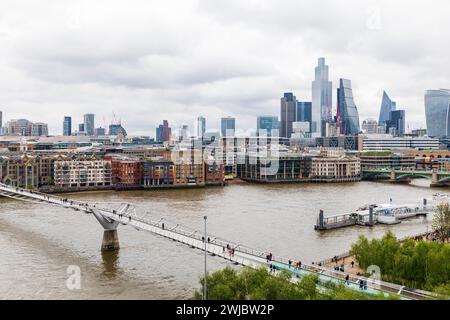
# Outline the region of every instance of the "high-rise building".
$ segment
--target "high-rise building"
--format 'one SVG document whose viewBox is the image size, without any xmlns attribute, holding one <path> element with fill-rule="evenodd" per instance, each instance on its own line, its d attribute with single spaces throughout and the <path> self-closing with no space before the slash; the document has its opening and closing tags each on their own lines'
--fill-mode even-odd
<svg viewBox="0 0 450 320">
<path fill-rule="evenodd" d="M 81 133 L 85 133 L 85 127 L 84 123 L 82 123 L 78 125 L 78 132 Z"/>
<path fill-rule="evenodd" d="M 70 116 L 66 116 L 64 117 L 63 128 L 63 135 L 66 136 L 71 136 L 72 134 L 72 118 Z"/>
<path fill-rule="evenodd" d="M 126 131 L 121 124 L 110 124 L 109 126 L 108 135 L 114 136 L 118 136 L 120 131 L 121 135 L 126 138 L 127 137 L 127 133 Z"/>
<path fill-rule="evenodd" d="M 31 136 L 32 126 L 32 122 L 26 119 L 20 119 L 18 120 L 12 120 L 8 121 L 5 125 L 5 130 L 4 135 L 8 135 Z"/>
<path fill-rule="evenodd" d="M 311 129 L 312 115 L 312 102 L 304 102 L 298 101 L 297 103 L 296 116 L 296 122 L 309 122 L 309 126 Z"/>
<path fill-rule="evenodd" d="M 196 133 L 197 137 L 203 137 L 206 131 L 206 121 L 205 117 L 201 116 L 200 115 L 197 119 L 196 126 Z"/>
<path fill-rule="evenodd" d="M 84 131 L 86 132 L 88 136 L 92 136 L 94 135 L 95 121 L 95 115 L 93 114 L 86 114 L 82 117 L 84 117 Z"/>
<path fill-rule="evenodd" d="M 427 128 L 428 136 L 433 137 L 441 137 L 450 136 L 450 90 L 446 89 L 441 89 L 439 90 L 427 90 L 425 94 L 425 108 Z"/>
<path fill-rule="evenodd" d="M 44 123 L 33 123 L 31 129 L 31 135 L 34 136 L 48 136 L 48 125 Z"/>
<path fill-rule="evenodd" d="M 3 130 L 2 115 L 2 111 L 0 111 L 0 135 L 3 135 Z"/>
<path fill-rule="evenodd" d="M 394 110 L 389 113 L 388 129 L 389 133 L 393 133 L 395 135 L 404 135 L 405 133 L 405 111 L 403 110 Z"/>
<path fill-rule="evenodd" d="M 389 120 L 390 112 L 396 110 L 396 102 L 392 101 L 386 92 L 387 91 L 383 91 L 382 103 L 381 104 L 379 118 L 378 124 L 381 126 L 385 125 Z"/>
<path fill-rule="evenodd" d="M 312 113 L 311 132 L 313 137 L 324 136 L 326 127 L 325 123 L 332 121 L 332 83 L 329 79 L 329 67 L 325 63 L 325 58 L 318 58 L 318 65 L 315 69 L 315 79 L 312 83 Z"/>
<path fill-rule="evenodd" d="M 221 118 L 221 131 L 222 137 L 234 136 L 235 134 L 235 118 L 231 117 L 225 117 Z"/>
<path fill-rule="evenodd" d="M 171 132 L 171 128 L 169 127 L 168 122 L 167 120 L 163 120 L 163 124 L 156 128 L 156 141 L 159 143 L 167 142 L 170 141 Z"/>
<path fill-rule="evenodd" d="M 289 92 L 288 93 L 284 93 L 284 95 L 281 99 L 280 110 L 280 137 L 289 138 L 293 132 L 292 123 L 296 121 L 297 102 L 296 98 L 293 93 Z"/>
<path fill-rule="evenodd" d="M 351 81 L 346 79 L 340 79 L 340 86 L 337 90 L 337 94 L 338 102 L 337 111 L 338 133 L 341 135 L 357 135 L 360 131 L 359 116 L 357 108 L 354 101 L 351 85 Z"/>
<path fill-rule="evenodd" d="M 266 130 L 267 137 L 272 135 L 272 130 L 279 130 L 279 124 L 278 117 L 276 116 L 258 116 L 257 119 L 257 135 L 261 135 L 263 133 L 259 131 Z"/>
</svg>

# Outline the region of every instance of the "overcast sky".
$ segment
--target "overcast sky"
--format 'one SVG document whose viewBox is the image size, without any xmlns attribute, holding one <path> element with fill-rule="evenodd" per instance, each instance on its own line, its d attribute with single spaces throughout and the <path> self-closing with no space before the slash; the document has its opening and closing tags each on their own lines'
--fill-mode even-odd
<svg viewBox="0 0 450 320">
<path fill-rule="evenodd" d="M 330 68 L 330 77 L 333 82 L 333 103 L 335 109 L 338 78 L 352 79 L 355 101 L 359 110 L 361 121 L 368 117 L 377 118 L 384 88 L 400 108 L 405 108 L 410 129 L 425 126 L 423 96 L 427 88 L 450 88 L 450 2 L 446 0 L 425 1 L 295 0 L 291 1 L 219 0 L 168 0 L 160 1 L 142 0 L 114 1 L 110 0 L 44 1 L 1 0 L 0 5 L 0 106 L 4 120 L 22 118 L 49 123 L 50 133 L 61 134 L 63 115 L 71 115 L 75 126 L 81 121 L 84 113 L 96 113 L 96 126 L 110 123 L 114 111 L 129 133 L 154 135 L 155 127 L 166 118 L 174 129 L 186 122 L 191 128 L 197 115 L 206 116 L 208 129 L 218 128 L 220 116 L 233 116 L 237 118 L 236 126 L 244 130 L 256 127 L 256 115 L 279 115 L 279 100 L 284 91 L 293 91 L 299 100 L 310 101 L 313 76 L 318 57 L 324 56 Z"/>
</svg>

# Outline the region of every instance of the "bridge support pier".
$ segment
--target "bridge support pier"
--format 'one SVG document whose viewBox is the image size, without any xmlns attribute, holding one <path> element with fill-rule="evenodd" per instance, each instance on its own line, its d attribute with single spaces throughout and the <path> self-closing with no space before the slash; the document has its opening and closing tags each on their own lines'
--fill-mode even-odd
<svg viewBox="0 0 450 320">
<path fill-rule="evenodd" d="M 95 210 L 92 211 L 93 214 L 104 229 L 103 239 L 102 241 L 101 250 L 102 252 L 118 250 L 120 247 L 117 229 L 119 222 L 111 219 L 104 216 L 100 213 Z"/>
<path fill-rule="evenodd" d="M 114 251 L 119 249 L 120 247 L 117 229 L 113 229 L 115 230 L 104 230 L 103 238 L 102 242 L 101 251 Z"/>
</svg>

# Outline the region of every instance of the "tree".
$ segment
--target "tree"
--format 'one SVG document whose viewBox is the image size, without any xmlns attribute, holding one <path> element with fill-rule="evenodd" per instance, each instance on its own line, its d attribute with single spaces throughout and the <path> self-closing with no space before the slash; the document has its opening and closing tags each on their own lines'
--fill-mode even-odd
<svg viewBox="0 0 450 320">
<path fill-rule="evenodd" d="M 446 242 L 449 236 L 450 232 L 450 208 L 448 203 L 444 203 L 439 205 L 438 205 L 433 218 L 432 225 L 433 230 L 436 234 L 437 238 L 442 242 Z"/>
<path fill-rule="evenodd" d="M 254 269 L 248 268 L 244 268 L 239 271 L 230 268 L 226 268 L 207 275 L 207 281 L 208 299 L 215 300 L 321 300 L 325 299 L 329 300 L 340 299 L 350 300 L 351 299 L 363 300 L 378 299 L 391 299 L 394 297 L 375 296 L 360 292 L 356 292 L 348 288 L 343 285 L 337 286 L 331 282 L 323 284 L 318 288 L 319 279 L 317 275 L 313 274 L 303 276 L 298 282 L 292 282 L 292 274 L 286 271 L 275 276 L 269 273 L 266 268 Z M 195 292 L 194 299 L 202 299 L 203 295 L 203 288 Z M 203 277 L 199 281 L 203 285 Z"/>
</svg>

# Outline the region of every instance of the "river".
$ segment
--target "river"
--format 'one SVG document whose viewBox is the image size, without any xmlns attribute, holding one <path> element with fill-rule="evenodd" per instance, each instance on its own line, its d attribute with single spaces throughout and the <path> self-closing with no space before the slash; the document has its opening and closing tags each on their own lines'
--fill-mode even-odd
<svg viewBox="0 0 450 320">
<path fill-rule="evenodd" d="M 57 207 L 0 198 L 0 299 L 186 299 L 192 297 L 194 290 L 199 288 L 198 280 L 204 271 L 203 253 L 172 241 L 125 226 L 119 226 L 120 250 L 116 253 L 101 254 L 100 249 L 103 231 L 100 225 L 93 216 Z M 361 182 L 345 184 L 310 184 L 264 185 L 240 183 L 223 187 L 192 189 L 145 191 L 81 193 L 65 195 L 69 198 L 118 205 L 122 202 L 133 203 L 139 212 L 146 212 L 154 220 L 165 219 L 166 226 L 184 225 L 201 231 L 203 227 L 203 216 L 208 215 L 207 225 L 209 233 L 231 241 L 308 263 L 324 259 L 348 251 L 351 244 L 362 234 L 370 238 L 382 236 L 389 228 L 399 237 L 425 232 L 432 217 L 411 219 L 395 226 L 353 227 L 320 233 L 313 230 L 320 209 L 324 210 L 326 215 L 348 212 L 368 203 L 388 203 L 391 197 L 396 204 L 418 203 L 425 197 L 431 197 L 433 193 L 446 191 L 428 188 L 428 180 L 415 180 L 413 185 L 392 184 L 380 182 Z M 69 290 L 66 285 L 68 277 L 67 268 L 72 265 L 79 266 L 81 273 L 81 289 Z M 229 263 L 218 258 L 208 256 L 208 270 L 216 270 L 226 267 Z"/>
</svg>

